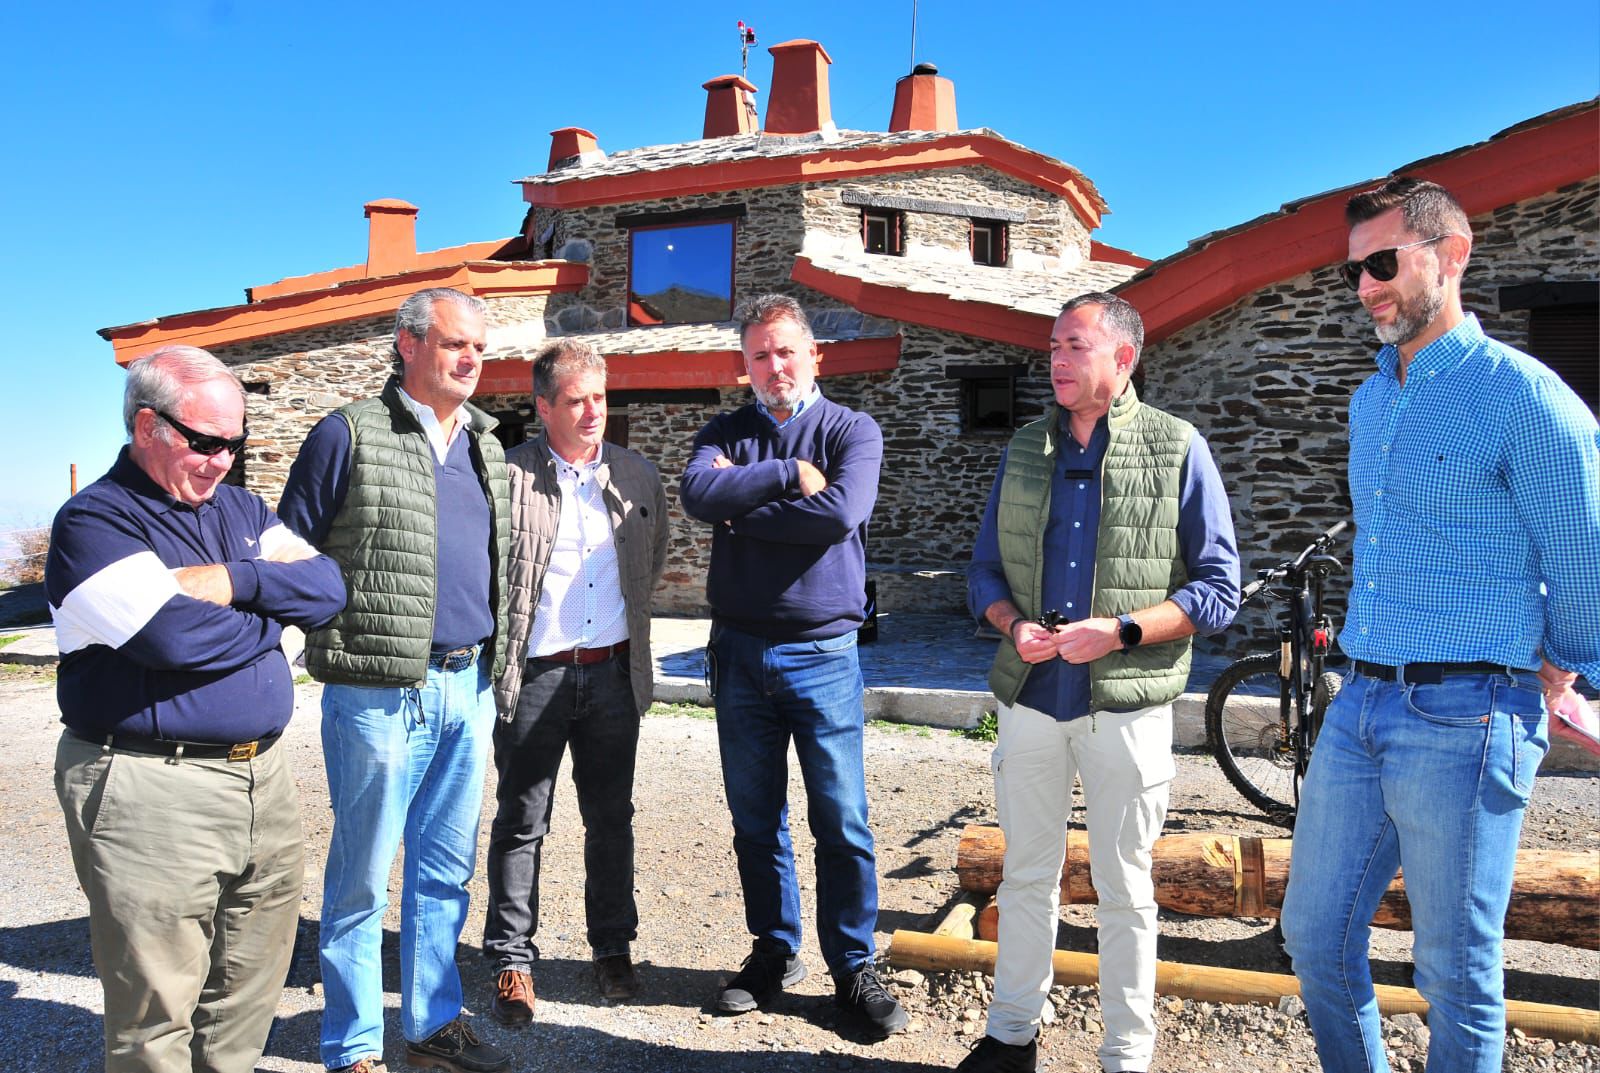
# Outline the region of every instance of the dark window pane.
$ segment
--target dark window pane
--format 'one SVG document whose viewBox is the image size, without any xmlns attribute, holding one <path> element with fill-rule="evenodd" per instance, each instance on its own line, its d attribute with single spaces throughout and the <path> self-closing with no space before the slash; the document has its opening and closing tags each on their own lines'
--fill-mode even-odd
<svg viewBox="0 0 1600 1073">
<path fill-rule="evenodd" d="M 692 323 L 731 320 L 732 308 L 734 221 L 721 221 L 707 224 L 658 228 L 636 229 L 630 233 L 630 277 L 629 324 Z"/>
<path fill-rule="evenodd" d="M 990 429 L 1011 429 L 1014 425 L 1014 380 L 1010 377 L 962 379 L 961 385 L 963 394 L 965 425 L 967 431 Z"/>
</svg>

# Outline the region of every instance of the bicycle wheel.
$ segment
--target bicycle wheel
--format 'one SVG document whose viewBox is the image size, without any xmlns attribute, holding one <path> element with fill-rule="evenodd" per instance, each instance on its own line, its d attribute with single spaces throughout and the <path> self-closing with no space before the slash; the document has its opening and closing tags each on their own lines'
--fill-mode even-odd
<svg viewBox="0 0 1600 1073">
<path fill-rule="evenodd" d="M 1297 790 L 1296 752 L 1290 728 L 1292 705 L 1287 682 L 1279 676 L 1279 657 L 1276 653 L 1247 656 L 1231 665 L 1219 677 L 1207 696 L 1206 713 L 1207 736 L 1213 755 L 1230 783 L 1251 803 L 1281 822 L 1292 822 Z"/>
<path fill-rule="evenodd" d="M 1320 676 L 1313 690 L 1310 712 L 1310 723 L 1307 750 L 1306 763 L 1309 764 L 1310 752 L 1320 731 L 1327 708 L 1340 691 L 1343 679 L 1338 673 L 1325 671 Z"/>
</svg>

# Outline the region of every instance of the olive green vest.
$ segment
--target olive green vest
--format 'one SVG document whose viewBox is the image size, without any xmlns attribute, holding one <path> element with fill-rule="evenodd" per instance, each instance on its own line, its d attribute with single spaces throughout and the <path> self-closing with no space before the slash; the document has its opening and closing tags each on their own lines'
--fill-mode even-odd
<svg viewBox="0 0 1600 1073">
<path fill-rule="evenodd" d="M 417 685 L 425 679 L 432 641 L 436 595 L 436 496 L 432 452 L 424 430 L 400 398 L 398 380 L 391 378 L 380 397 L 346 405 L 337 412 L 351 428 L 351 469 L 348 490 L 321 550 L 340 563 L 348 593 L 347 606 L 328 626 L 307 635 L 306 662 L 310 674 L 320 682 L 377 687 Z M 472 459 L 491 508 L 490 591 L 495 613 L 496 631 L 481 658 L 493 660 L 493 681 L 503 672 L 507 623 L 506 570 L 510 535 L 509 489 L 502 448 L 492 432 L 496 420 L 468 404 L 466 427 Z"/>
<path fill-rule="evenodd" d="M 1188 581 L 1177 534 L 1181 471 L 1195 429 L 1188 423 L 1140 402 L 1131 385 L 1112 405 L 1108 418 L 1109 442 L 1101 467 L 1102 503 L 1097 539 L 1091 616 L 1112 617 L 1157 606 Z M 1028 618 L 1039 616 L 1044 534 L 1049 515 L 1051 478 L 1056 459 L 1059 410 L 1052 406 L 1046 416 L 1018 430 L 1010 443 L 997 513 L 999 550 L 1013 600 Z M 1191 643 L 1186 639 L 1110 653 L 1090 665 L 1091 711 L 1143 708 L 1171 701 L 1181 694 L 1188 677 Z M 1010 643 L 1001 643 L 989 677 L 990 688 L 1002 703 L 1015 704 L 1030 669 Z"/>
</svg>

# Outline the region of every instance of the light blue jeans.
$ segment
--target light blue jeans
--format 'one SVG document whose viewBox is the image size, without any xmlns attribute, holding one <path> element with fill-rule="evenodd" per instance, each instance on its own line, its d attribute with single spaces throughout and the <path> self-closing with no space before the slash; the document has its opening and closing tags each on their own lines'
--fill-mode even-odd
<svg viewBox="0 0 1600 1073">
<path fill-rule="evenodd" d="M 474 868 L 488 747 L 495 715 L 487 668 L 480 662 L 456 672 L 430 667 L 423 688 L 370 688 L 334 685 L 324 687 L 322 737 L 334 821 L 324 882 L 319 949 L 325 998 L 320 1051 L 323 1064 L 334 1068 L 383 1051 L 382 925 L 390 870 L 402 837 L 406 847 L 401 895 L 400 965 L 402 1030 L 409 1041 L 422 1041 L 460 1014 L 463 990 L 454 955 L 468 912 L 468 884 Z"/>
<path fill-rule="evenodd" d="M 1383 893 L 1401 867 L 1412 912 L 1416 987 L 1430 1004 L 1428 1073 L 1499 1073 L 1505 1029 L 1502 955 L 1503 927 L 1524 811 L 1548 743 L 1540 688 L 1535 675 L 1459 675 L 1434 685 L 1385 682 L 1352 672 L 1326 716 L 1302 792 L 1282 921 L 1286 944 L 1302 989 L 1323 1070 L 1329 1073 L 1385 1073 L 1388 1069 L 1368 959 L 1370 923 Z"/>
</svg>

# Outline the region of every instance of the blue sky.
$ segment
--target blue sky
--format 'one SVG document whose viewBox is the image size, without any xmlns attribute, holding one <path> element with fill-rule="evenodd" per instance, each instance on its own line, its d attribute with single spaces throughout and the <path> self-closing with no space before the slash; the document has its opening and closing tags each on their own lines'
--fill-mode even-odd
<svg viewBox="0 0 1600 1073">
<path fill-rule="evenodd" d="M 797 37 L 819 39 L 830 52 L 833 117 L 841 128 L 884 129 L 895 79 L 910 70 L 910 0 L 887 2 L 476 3 L 463 5 L 147 0 L 139 4 L 9 5 L 0 22 L 8 48 L 1 74 L 8 164 L 0 169 L 0 305 L 6 317 L 0 428 L 0 529 L 47 519 L 66 496 L 70 462 L 86 484 L 106 470 L 120 444 L 121 373 L 96 328 L 241 301 L 244 287 L 365 260 L 364 201 L 395 196 L 419 204 L 418 247 L 426 249 L 514 234 L 525 209 L 512 179 L 544 169 L 552 128 L 583 125 L 610 151 L 699 137 L 707 78 L 738 71 L 737 19 L 758 29 L 748 77 L 764 91 L 769 86 L 769 45 Z M 955 81 L 961 125 L 985 126 L 1082 169 L 1114 210 L 1096 237 L 1155 258 L 1298 197 L 1384 173 L 1402 163 L 1479 140 L 1517 121 L 1600 93 L 1600 5 L 1591 2 L 1425 3 L 1067 4 L 920 0 L 916 55 Z"/>
</svg>

